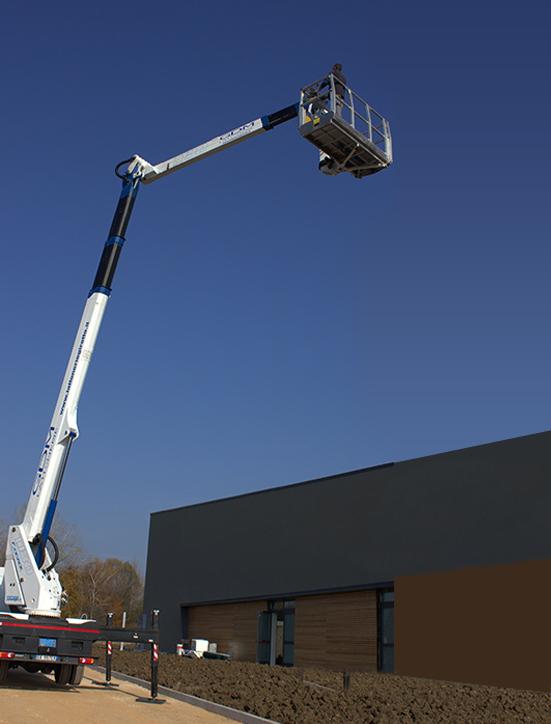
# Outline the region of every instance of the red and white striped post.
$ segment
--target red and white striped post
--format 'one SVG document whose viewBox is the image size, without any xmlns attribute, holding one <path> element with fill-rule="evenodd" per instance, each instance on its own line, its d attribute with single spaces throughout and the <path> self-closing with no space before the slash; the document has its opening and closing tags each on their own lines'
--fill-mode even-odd
<svg viewBox="0 0 551 724">
<path fill-rule="evenodd" d="M 105 665 L 106 673 L 106 682 L 111 684 L 112 672 L 112 642 L 107 640 L 106 645 L 106 667 Z"/>
<path fill-rule="evenodd" d="M 158 644 L 152 641 L 151 648 L 151 698 L 156 699 L 158 695 L 158 667 L 159 657 Z"/>
<path fill-rule="evenodd" d="M 106 645 L 106 653 L 105 676 L 105 682 L 107 686 L 112 686 L 111 678 L 112 680 L 112 642 L 107 640 Z M 113 620 L 113 613 L 108 613 L 106 619 L 106 627 L 111 629 Z"/>
<path fill-rule="evenodd" d="M 154 640 L 151 644 L 151 699 L 156 700 L 158 695 L 158 678 L 159 656 L 159 648 L 158 644 Z M 152 629 L 158 630 L 159 626 L 159 611 L 154 609 L 151 613 L 151 625 Z"/>
<path fill-rule="evenodd" d="M 142 697 L 138 698 L 136 701 L 144 703 L 161 704 L 165 703 L 166 700 L 158 698 L 158 679 L 159 657 L 159 644 L 154 640 L 150 639 L 151 653 L 150 660 L 151 666 L 150 691 L 150 695 L 148 698 Z M 159 626 L 159 611 L 154 609 L 151 613 L 151 629 L 158 632 Z"/>
<path fill-rule="evenodd" d="M 105 681 L 102 682 L 98 681 L 94 681 L 95 684 L 107 687 L 115 687 L 119 686 L 111 681 L 112 675 L 112 658 L 113 650 L 111 641 L 106 641 L 105 653 Z M 112 628 L 113 617 L 113 613 L 108 613 L 106 616 L 106 628 Z"/>
</svg>

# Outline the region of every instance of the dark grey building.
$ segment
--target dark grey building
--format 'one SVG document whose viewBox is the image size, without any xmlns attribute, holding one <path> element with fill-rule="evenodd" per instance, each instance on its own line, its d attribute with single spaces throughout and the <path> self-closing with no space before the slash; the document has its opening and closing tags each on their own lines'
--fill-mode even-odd
<svg viewBox="0 0 551 724">
<path fill-rule="evenodd" d="M 162 648 L 173 650 L 178 639 L 205 637 L 241 660 L 368 670 L 395 670 L 401 673 L 551 689 L 550 664 L 540 665 L 540 643 L 529 643 L 521 636 L 511 651 L 512 631 L 526 627 L 526 603 L 514 593 L 528 583 L 525 595 L 551 604 L 551 542 L 549 518 L 551 507 L 551 431 L 539 434 L 351 472 L 307 482 L 155 513 L 151 517 L 144 606 L 162 611 Z M 548 610 L 539 623 L 538 640 L 549 637 Z M 493 631 L 497 615 L 507 618 L 507 630 Z"/>
</svg>

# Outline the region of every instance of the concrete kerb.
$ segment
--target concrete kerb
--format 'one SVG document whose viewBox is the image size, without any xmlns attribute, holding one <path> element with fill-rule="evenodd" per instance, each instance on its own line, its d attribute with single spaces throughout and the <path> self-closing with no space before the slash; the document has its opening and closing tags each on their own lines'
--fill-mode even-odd
<svg viewBox="0 0 551 724">
<path fill-rule="evenodd" d="M 243 724 L 280 724 L 278 721 L 270 720 L 230 707 L 207 700 L 162 686 L 158 686 L 158 692 L 164 696 L 179 700 L 192 705 L 220 715 Z M 112 677 L 131 683 L 149 690 L 150 688 L 150 682 L 118 672 L 112 671 Z M 96 665 L 89 667 L 93 670 L 104 672 L 104 667 Z"/>
</svg>

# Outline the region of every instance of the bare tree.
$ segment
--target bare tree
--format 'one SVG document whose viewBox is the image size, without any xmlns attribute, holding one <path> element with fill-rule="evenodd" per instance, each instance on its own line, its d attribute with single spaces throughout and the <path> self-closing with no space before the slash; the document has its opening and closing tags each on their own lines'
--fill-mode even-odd
<svg viewBox="0 0 551 724">
<path fill-rule="evenodd" d="M 66 521 L 59 513 L 54 521 L 51 534 L 58 546 L 59 550 L 59 560 L 55 568 L 61 571 L 68 567 L 78 565 L 84 562 L 86 558 L 83 552 L 79 535 L 75 525 Z M 0 519 L 0 566 L 4 566 L 7 538 L 9 525 L 18 524 L 23 520 L 25 513 L 25 506 L 20 506 L 14 512 L 8 521 L 4 518 Z"/>
<path fill-rule="evenodd" d="M 56 542 L 59 550 L 59 559 L 56 568 L 62 573 L 65 569 L 82 564 L 86 561 L 87 557 L 82 548 L 80 536 L 75 525 L 66 521 L 62 516 L 58 516 L 55 520 L 52 529 L 52 536 Z"/>
<path fill-rule="evenodd" d="M 91 618 L 102 620 L 108 612 L 114 613 L 116 619 L 120 620 L 123 611 L 127 612 L 129 623 L 136 622 L 142 610 L 143 582 L 135 564 L 113 558 L 102 560 L 97 558 L 87 561 L 83 565 L 67 568 L 63 574 L 63 583 L 68 595 L 68 601 L 63 610 L 64 615 L 77 616 L 85 615 Z"/>
</svg>

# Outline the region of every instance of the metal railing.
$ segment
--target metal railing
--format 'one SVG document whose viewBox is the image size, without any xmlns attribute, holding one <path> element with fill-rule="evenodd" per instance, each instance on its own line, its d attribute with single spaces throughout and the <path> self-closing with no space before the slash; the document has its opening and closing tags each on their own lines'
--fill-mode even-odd
<svg viewBox="0 0 551 724">
<path fill-rule="evenodd" d="M 328 112 L 332 112 L 335 118 L 343 121 L 363 136 L 385 156 L 389 164 L 392 162 L 392 139 L 388 120 L 379 113 L 363 98 L 339 80 L 333 73 L 305 87 L 301 91 L 299 114 L 299 125 L 309 123 L 315 116 L 319 117 Z"/>
</svg>

